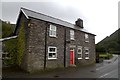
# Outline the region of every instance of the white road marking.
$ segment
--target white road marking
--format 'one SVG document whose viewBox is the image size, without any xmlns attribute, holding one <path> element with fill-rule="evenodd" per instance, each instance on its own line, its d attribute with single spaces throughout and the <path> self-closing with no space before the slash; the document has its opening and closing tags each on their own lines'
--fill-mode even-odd
<svg viewBox="0 0 120 80">
<path fill-rule="evenodd" d="M 97 71 L 109 65 L 109 66 L 114 64 L 114 63 L 118 61 L 115 60 L 118 60 L 118 56 L 116 55 L 114 55 L 114 57 L 115 59 L 111 61 L 111 64 L 107 64 L 103 66 L 96 69 Z M 115 62 L 113 62 L 113 61 L 114 61 Z"/>
<path fill-rule="evenodd" d="M 98 77 L 101 78 L 102 78 L 110 74 L 108 73 L 104 74 L 105 75 Z"/>
<path fill-rule="evenodd" d="M 111 64 L 106 64 L 108 65 L 105 65 L 96 69 L 97 70 L 99 70 L 106 67 L 110 65 Z"/>
<path fill-rule="evenodd" d="M 117 70 L 114 70 L 101 76 L 98 78 L 103 78 L 108 75 L 113 73 L 114 71 L 116 74 L 116 71 L 119 71 Z M 118 72 L 117 73 L 118 74 Z"/>
</svg>

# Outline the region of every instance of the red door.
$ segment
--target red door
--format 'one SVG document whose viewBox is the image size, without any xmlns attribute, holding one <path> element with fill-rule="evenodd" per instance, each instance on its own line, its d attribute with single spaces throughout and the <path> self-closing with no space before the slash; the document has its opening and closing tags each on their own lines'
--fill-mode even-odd
<svg viewBox="0 0 120 80">
<path fill-rule="evenodd" d="M 70 64 L 74 64 L 74 50 L 70 50 Z"/>
</svg>

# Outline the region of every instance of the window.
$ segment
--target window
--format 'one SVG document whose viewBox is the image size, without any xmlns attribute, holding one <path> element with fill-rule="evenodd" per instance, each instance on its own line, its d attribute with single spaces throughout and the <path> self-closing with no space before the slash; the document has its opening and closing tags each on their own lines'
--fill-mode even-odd
<svg viewBox="0 0 120 80">
<path fill-rule="evenodd" d="M 70 30 L 70 39 L 73 40 L 74 40 L 74 30 Z"/>
<path fill-rule="evenodd" d="M 57 48 L 55 47 L 50 47 L 52 46 L 48 47 L 48 59 L 57 59 Z"/>
<path fill-rule="evenodd" d="M 78 59 L 82 59 L 82 46 L 78 46 L 78 52 L 77 50 L 78 54 Z"/>
<path fill-rule="evenodd" d="M 89 59 L 89 48 L 87 47 L 85 47 L 85 59 Z"/>
<path fill-rule="evenodd" d="M 52 25 L 50 25 L 49 36 L 54 37 L 56 37 L 56 26 Z"/>
<path fill-rule="evenodd" d="M 85 42 L 89 42 L 89 38 L 88 34 L 85 34 Z"/>
</svg>

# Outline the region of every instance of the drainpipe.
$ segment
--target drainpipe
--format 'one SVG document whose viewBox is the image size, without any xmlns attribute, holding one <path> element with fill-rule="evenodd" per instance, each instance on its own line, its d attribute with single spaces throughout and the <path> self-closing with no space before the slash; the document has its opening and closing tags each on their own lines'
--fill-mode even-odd
<svg viewBox="0 0 120 80">
<path fill-rule="evenodd" d="M 66 27 L 64 31 L 65 32 L 64 37 L 64 67 L 66 67 Z"/>
<path fill-rule="evenodd" d="M 46 53 L 47 49 L 47 27 L 46 25 L 45 34 L 45 49 L 44 62 L 44 69 L 46 69 L 46 57 L 47 51 Z"/>
</svg>

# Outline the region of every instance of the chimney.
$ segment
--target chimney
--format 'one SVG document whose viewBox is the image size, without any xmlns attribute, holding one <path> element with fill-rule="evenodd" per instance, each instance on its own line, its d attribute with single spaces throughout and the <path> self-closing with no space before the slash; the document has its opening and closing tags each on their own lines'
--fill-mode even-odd
<svg viewBox="0 0 120 80">
<path fill-rule="evenodd" d="M 79 18 L 78 18 L 76 22 L 75 20 L 75 25 L 81 27 L 79 28 L 83 28 L 83 20 Z"/>
</svg>

